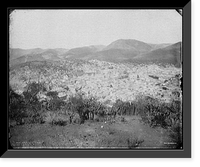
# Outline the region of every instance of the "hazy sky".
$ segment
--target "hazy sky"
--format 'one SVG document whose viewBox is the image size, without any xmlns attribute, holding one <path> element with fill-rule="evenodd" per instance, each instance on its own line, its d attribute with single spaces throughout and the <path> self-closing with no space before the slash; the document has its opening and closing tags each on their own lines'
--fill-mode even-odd
<svg viewBox="0 0 200 167">
<path fill-rule="evenodd" d="M 69 49 L 74 47 L 78 47 L 92 45 L 107 45 L 118 39 L 134 39 L 149 43 L 173 43 L 182 41 L 182 16 L 174 10 L 15 10 L 10 16 L 10 46 L 13 48 L 21 48 L 25 49 L 34 48 L 64 48 Z"/>
</svg>

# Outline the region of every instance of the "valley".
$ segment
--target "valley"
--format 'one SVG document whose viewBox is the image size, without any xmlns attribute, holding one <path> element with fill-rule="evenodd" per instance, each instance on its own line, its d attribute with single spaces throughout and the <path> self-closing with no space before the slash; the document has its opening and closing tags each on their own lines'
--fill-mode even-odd
<svg viewBox="0 0 200 167">
<path fill-rule="evenodd" d="M 182 93 L 181 84 L 182 72 L 181 43 L 171 44 L 149 44 L 135 40 L 121 40 L 115 41 L 107 46 L 97 45 L 68 49 L 33 49 L 29 50 L 17 49 L 11 49 L 10 56 L 9 86 L 12 91 L 13 103 L 13 108 L 9 110 L 10 114 L 9 122 L 10 128 L 10 141 L 13 148 L 65 148 L 69 149 L 78 148 L 123 148 L 127 149 L 146 148 L 183 148 L 179 144 L 182 134 Z M 84 108 L 89 111 L 94 113 L 93 119 L 81 114 L 85 112 Z M 31 94 L 30 85 L 40 86 L 36 92 Z M 25 101 L 30 96 L 35 100 L 30 103 Z M 42 107 L 45 103 L 54 105 L 49 107 Z M 18 100 L 22 103 L 22 107 L 18 109 Z"/>
</svg>

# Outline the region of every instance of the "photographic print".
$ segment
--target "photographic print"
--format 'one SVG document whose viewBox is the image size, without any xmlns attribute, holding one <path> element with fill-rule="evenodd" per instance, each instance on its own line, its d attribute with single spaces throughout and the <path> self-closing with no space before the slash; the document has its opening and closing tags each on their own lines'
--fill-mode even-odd
<svg viewBox="0 0 200 167">
<path fill-rule="evenodd" d="M 182 73 L 183 62 L 182 55 L 182 9 L 63 9 L 15 9 L 9 15 L 9 99 L 8 120 L 9 124 L 8 131 L 9 148 L 17 150 L 36 149 L 105 149 L 142 150 L 146 149 L 157 150 L 161 149 L 168 150 L 183 150 L 183 143 L 182 84 L 183 80 Z"/>
</svg>

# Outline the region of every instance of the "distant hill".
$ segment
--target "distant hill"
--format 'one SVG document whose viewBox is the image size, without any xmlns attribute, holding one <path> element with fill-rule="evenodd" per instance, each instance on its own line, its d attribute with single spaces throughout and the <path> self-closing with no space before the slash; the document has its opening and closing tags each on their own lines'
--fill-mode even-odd
<svg viewBox="0 0 200 167">
<path fill-rule="evenodd" d="M 61 59 L 63 58 L 59 56 L 68 50 L 60 48 L 54 49 L 42 49 L 38 48 L 34 49 L 23 49 L 13 48 L 15 49 L 10 49 L 10 66 L 16 65 L 27 62 L 34 61 L 44 61 L 48 60 L 49 61 L 56 61 Z"/>
<path fill-rule="evenodd" d="M 178 67 L 182 66 L 181 65 L 182 57 L 180 50 L 181 50 L 181 42 L 178 42 L 178 43 L 162 48 L 157 49 L 143 54 L 141 54 L 133 58 L 133 61 L 139 63 L 146 63 L 151 62 L 155 63 L 168 64 L 173 64 Z"/>
<path fill-rule="evenodd" d="M 128 39 L 127 40 L 123 39 L 122 39 L 115 41 L 110 44 L 101 51 L 93 53 L 89 55 L 84 57 L 85 60 L 95 59 L 100 60 L 117 63 L 127 63 L 125 62 L 134 63 L 152 63 L 169 64 L 173 64 L 178 67 L 182 66 L 181 65 L 181 57 L 180 52 L 181 42 L 174 44 L 167 44 L 169 43 L 161 44 L 148 44 L 140 41 Z"/>
<path fill-rule="evenodd" d="M 130 50 L 134 52 L 140 54 L 138 53 L 142 53 L 150 51 L 153 48 L 148 44 L 137 40 L 131 39 L 121 39 L 117 40 L 108 45 L 106 48 L 103 49 L 105 50 L 115 49 Z"/>
<path fill-rule="evenodd" d="M 128 60 L 133 58 L 133 57 L 138 55 L 138 52 L 133 50 L 119 49 L 108 49 L 110 50 L 105 50 L 94 53 L 89 55 L 84 58 L 86 60 L 95 59 L 105 61 L 118 63 L 119 62 L 124 62 Z"/>
<path fill-rule="evenodd" d="M 79 47 L 68 50 L 66 53 L 62 54 L 62 58 L 63 57 L 67 59 L 83 59 L 87 56 L 93 53 L 101 51 L 105 46 L 103 45 L 90 45 L 92 46 Z"/>
<path fill-rule="evenodd" d="M 168 43 L 164 43 L 162 44 L 147 44 L 150 45 L 152 48 L 152 50 L 156 50 L 157 49 L 166 47 L 173 44 Z"/>
<path fill-rule="evenodd" d="M 27 62 L 36 61 L 52 61 L 73 59 L 76 60 L 89 60 L 94 59 L 111 62 L 118 63 L 127 63 L 125 62 L 134 63 L 152 63 L 169 64 L 173 64 L 177 67 L 181 67 L 181 61 L 182 61 L 180 49 L 181 49 L 181 42 L 174 44 L 165 43 L 161 44 L 151 44 L 136 40 L 132 39 L 120 39 L 113 42 L 106 46 L 102 45 L 94 45 L 69 49 L 69 50 L 61 48 L 51 49 L 42 49 L 38 48 L 34 49 L 29 49 L 25 50 L 16 48 L 17 49 L 10 49 L 10 66 L 16 65 Z"/>
<path fill-rule="evenodd" d="M 38 54 L 44 52 L 44 50 L 39 48 L 31 49 L 25 49 L 15 48 L 11 48 L 9 53 L 11 54 L 9 55 L 11 60 L 21 57 L 25 55 L 32 54 Z"/>
<path fill-rule="evenodd" d="M 101 51 L 93 53 L 83 58 L 86 59 L 95 59 L 112 62 L 118 63 L 119 62 L 126 62 L 130 60 L 134 57 L 138 55 L 138 54 L 145 53 L 149 51 L 151 51 L 152 47 L 149 45 L 143 42 L 137 40 L 129 39 L 120 39 L 113 42 L 107 46 Z"/>
</svg>

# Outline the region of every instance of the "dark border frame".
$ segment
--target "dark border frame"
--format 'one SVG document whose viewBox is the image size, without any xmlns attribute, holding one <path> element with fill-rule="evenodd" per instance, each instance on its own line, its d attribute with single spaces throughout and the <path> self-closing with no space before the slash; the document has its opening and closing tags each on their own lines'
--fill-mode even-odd
<svg viewBox="0 0 200 167">
<path fill-rule="evenodd" d="M 189 2 L 184 6 L 166 7 L 151 7 L 150 9 L 183 9 L 182 19 L 183 23 L 183 41 L 182 45 L 183 61 L 183 117 L 183 150 L 102 150 L 60 150 L 14 150 L 10 149 L 6 146 L 5 152 L 1 153 L 1 158 L 191 158 L 191 1 L 187 1 Z M 138 7 L 135 9 L 149 9 L 148 7 Z M 7 18 L 8 16 L 8 9 L 7 7 Z M 7 146 L 8 144 L 8 135 L 7 137 Z M 6 22 L 9 22 L 8 17 Z M 129 9 L 133 9 L 135 8 L 127 8 Z M 7 35 L 7 39 L 10 37 Z M 112 9 L 111 7 L 107 9 Z M 7 49 L 7 54 L 9 52 Z M 106 9 L 108 8 L 103 8 Z"/>
</svg>

